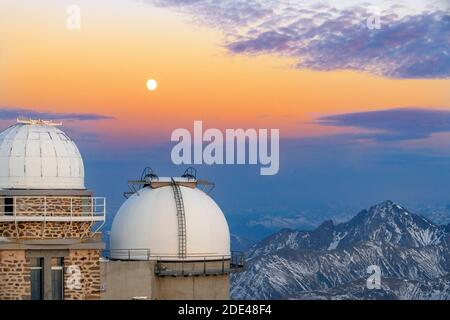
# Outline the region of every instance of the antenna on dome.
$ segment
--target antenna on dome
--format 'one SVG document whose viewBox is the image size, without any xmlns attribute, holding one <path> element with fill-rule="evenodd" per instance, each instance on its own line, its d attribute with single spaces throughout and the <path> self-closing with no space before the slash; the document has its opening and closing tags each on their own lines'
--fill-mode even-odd
<svg viewBox="0 0 450 320">
<path fill-rule="evenodd" d="M 188 180 L 192 179 L 193 180 L 197 180 L 197 170 L 194 168 L 192 167 L 190 167 L 186 169 L 182 176 L 183 178 L 187 178 Z"/>
<path fill-rule="evenodd" d="M 36 119 L 28 118 L 22 118 L 18 117 L 17 119 L 17 123 L 32 125 L 39 125 L 58 126 L 62 126 L 62 122 L 54 122 L 51 120 Z"/>
<path fill-rule="evenodd" d="M 135 194 L 139 195 L 139 191 L 143 188 L 151 186 L 152 182 L 160 180 L 159 179 L 159 178 L 150 167 L 145 167 L 141 175 L 141 176 L 140 180 L 129 180 L 128 183 L 129 191 L 124 192 L 124 198 L 128 198 L 133 194 L 137 193 Z"/>
</svg>

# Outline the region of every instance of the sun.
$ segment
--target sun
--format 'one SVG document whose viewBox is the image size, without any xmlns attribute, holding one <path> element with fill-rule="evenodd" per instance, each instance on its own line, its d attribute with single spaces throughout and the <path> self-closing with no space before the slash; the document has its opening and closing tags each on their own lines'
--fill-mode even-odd
<svg viewBox="0 0 450 320">
<path fill-rule="evenodd" d="M 157 81 L 153 79 L 149 79 L 146 84 L 148 90 L 152 91 L 156 90 L 157 86 L 158 86 Z"/>
</svg>

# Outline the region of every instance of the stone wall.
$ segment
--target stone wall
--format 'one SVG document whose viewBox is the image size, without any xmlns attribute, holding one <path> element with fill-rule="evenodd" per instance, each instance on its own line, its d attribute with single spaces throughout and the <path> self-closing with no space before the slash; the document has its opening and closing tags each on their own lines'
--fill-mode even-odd
<svg viewBox="0 0 450 320">
<path fill-rule="evenodd" d="M 100 299 L 100 267 L 99 262 L 100 250 L 94 249 L 68 249 L 70 254 L 64 257 L 64 299 Z M 7 244 L 14 244 L 16 239 L 20 240 L 27 239 L 78 239 L 81 244 L 81 239 L 93 236 L 90 222 L 17 222 L 0 222 L 0 237 L 9 238 L 13 241 Z M 21 299 L 31 299 L 30 266 L 30 260 L 26 258 L 25 250 L 0 250 L 0 300 Z M 18 197 L 15 201 L 15 214 L 22 216 L 79 216 L 85 214 L 90 214 L 91 199 L 87 198 L 53 197 L 33 197 Z M 78 266 L 81 272 L 80 288 L 71 287 L 70 266 Z M 43 249 L 36 245 L 34 250 L 49 250 L 48 247 Z"/>
<path fill-rule="evenodd" d="M 92 233 L 90 229 L 91 224 L 88 222 L 46 222 L 44 226 L 44 222 L 19 222 L 16 227 L 15 223 L 9 222 L 0 222 L 0 237 L 10 238 L 33 239 L 51 239 L 74 238 L 91 237 Z"/>
<path fill-rule="evenodd" d="M 90 228 L 92 223 L 88 222 L 20 222 L 16 224 L 12 222 L 0 222 L 0 237 L 10 238 L 33 239 L 50 239 L 90 237 L 92 234 Z M 88 214 L 91 211 L 90 207 L 92 200 L 88 198 L 76 197 L 18 197 L 15 201 L 15 212 L 17 216 L 80 216 L 84 213 Z"/>
<path fill-rule="evenodd" d="M 64 293 L 64 299 L 71 300 L 77 300 L 81 299 L 85 300 L 96 299 L 100 298 L 100 250 L 71 250 L 68 257 L 64 257 L 64 266 L 65 270 L 64 279 L 65 286 Z M 74 281 L 75 272 L 78 267 L 80 271 L 80 282 Z"/>
<path fill-rule="evenodd" d="M 54 196 L 40 197 L 33 197 L 17 197 L 15 204 L 15 211 L 17 215 L 30 216 L 34 216 L 38 215 L 43 216 L 44 214 L 48 216 L 67 216 L 71 214 L 75 216 L 79 216 L 83 214 L 83 212 L 90 212 L 91 199 L 79 197 L 58 197 Z"/>
<path fill-rule="evenodd" d="M 17 300 L 30 299 L 30 275 L 29 260 L 26 258 L 24 250 L 0 250 L 0 300 Z"/>
</svg>

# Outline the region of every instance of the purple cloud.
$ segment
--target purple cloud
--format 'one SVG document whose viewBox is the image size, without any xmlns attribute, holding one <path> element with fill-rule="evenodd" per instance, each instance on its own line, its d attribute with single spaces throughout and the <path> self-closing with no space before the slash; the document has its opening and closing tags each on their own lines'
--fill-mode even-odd
<svg viewBox="0 0 450 320">
<path fill-rule="evenodd" d="M 28 109 L 24 109 L 8 108 L 0 107 L 0 120 L 14 120 L 19 117 L 30 118 L 42 119 L 47 120 L 60 120 L 75 121 L 73 120 L 82 121 L 111 120 L 115 118 L 107 115 L 96 114 L 92 113 L 65 113 L 49 112 L 45 112 Z"/>
<path fill-rule="evenodd" d="M 355 70 L 392 78 L 450 78 L 450 6 L 444 2 L 433 5 L 424 0 L 415 4 L 421 5 L 416 8 L 397 2 L 380 8 L 380 29 L 371 29 L 367 27 L 367 19 L 373 15 L 372 6 L 380 3 L 376 1 L 354 1 L 352 5 L 343 6 L 331 1 L 315 1 L 235 0 L 214 1 L 210 0 L 150 0 L 157 5 L 177 9 L 192 15 L 196 20 L 222 29 L 227 37 L 225 45 L 233 54 L 276 54 L 297 58 L 296 67 L 325 71 L 338 70 Z"/>
<path fill-rule="evenodd" d="M 392 140 L 408 140 L 425 138 L 430 137 L 433 133 L 444 132 L 450 132 L 450 110 L 411 108 L 401 108 L 385 110 L 364 112 L 350 113 L 320 117 L 316 122 L 322 125 L 335 126 L 355 127 L 363 129 L 375 130 L 379 132 L 363 134 L 357 134 L 355 137 L 359 139 L 363 138 L 381 141 Z"/>
</svg>

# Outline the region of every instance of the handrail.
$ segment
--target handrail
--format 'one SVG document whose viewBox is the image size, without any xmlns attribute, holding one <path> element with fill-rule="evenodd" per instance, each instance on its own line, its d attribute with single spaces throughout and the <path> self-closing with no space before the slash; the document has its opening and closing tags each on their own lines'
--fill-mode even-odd
<svg viewBox="0 0 450 320">
<path fill-rule="evenodd" d="M 104 222 L 106 217 L 106 199 L 103 197 L 97 197 L 39 196 L 0 196 L 0 222 L 13 222 L 16 224 L 19 222 L 39 221 L 44 223 L 56 221 L 69 222 L 75 221 L 100 222 Z M 5 199 L 13 199 L 12 203 L 6 203 Z M 76 203 L 73 201 L 79 201 Z"/>
<path fill-rule="evenodd" d="M 243 252 L 230 251 L 230 255 L 188 255 L 184 258 L 180 258 L 178 254 L 166 255 L 158 255 L 152 254 L 150 249 L 112 249 L 103 251 L 103 257 L 109 260 L 142 261 L 156 261 L 154 272 L 157 276 L 188 276 L 211 275 L 223 275 L 235 272 L 243 271 L 245 267 L 245 260 Z"/>
<path fill-rule="evenodd" d="M 127 249 L 113 249 L 103 250 L 103 253 L 106 258 L 120 260 L 120 258 L 114 258 L 113 256 L 124 258 L 132 260 L 151 260 L 172 262 L 173 261 L 184 261 L 188 262 L 195 261 L 217 261 L 230 260 L 232 263 L 237 265 L 244 264 L 245 256 L 243 252 L 235 251 L 231 251 L 229 255 L 215 254 L 209 254 L 187 255 L 183 258 L 180 258 L 178 254 L 152 254 L 151 249 L 143 248 Z M 142 259 L 143 256 L 146 259 Z"/>
</svg>

